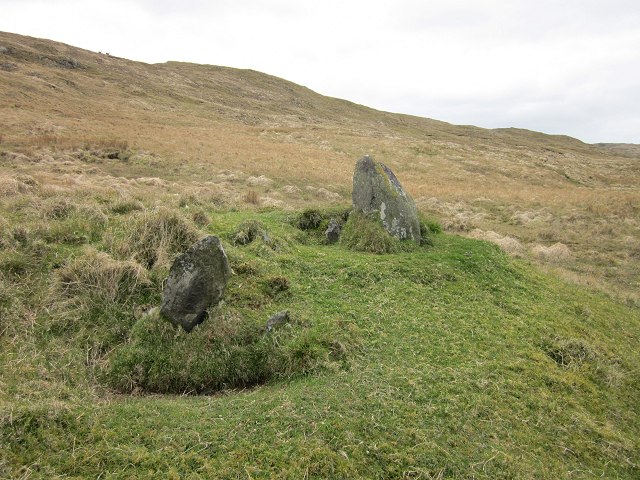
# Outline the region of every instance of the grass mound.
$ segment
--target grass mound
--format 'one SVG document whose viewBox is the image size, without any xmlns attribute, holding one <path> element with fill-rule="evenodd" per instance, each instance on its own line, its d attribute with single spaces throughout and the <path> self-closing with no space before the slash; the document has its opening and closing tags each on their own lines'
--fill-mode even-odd
<svg viewBox="0 0 640 480">
<path fill-rule="evenodd" d="M 111 387 L 121 392 L 190 393 L 210 393 L 224 389 L 249 387 L 276 378 L 283 378 L 312 373 L 340 359 L 335 350 L 329 332 L 316 328 L 306 328 L 299 323 L 288 324 L 267 334 L 263 325 L 245 318 L 236 310 L 223 307 L 214 310 L 206 321 L 188 334 L 172 326 L 155 312 L 144 316 L 134 326 L 128 342 L 113 351 L 103 380 Z"/>
<path fill-rule="evenodd" d="M 334 207 L 324 209 L 310 208 L 303 211 L 294 217 L 292 223 L 300 230 L 304 231 L 311 237 L 322 243 L 324 239 L 324 234 L 331 220 L 335 220 L 340 226 L 344 225 L 348 219 L 351 209 L 342 207 Z"/>
<path fill-rule="evenodd" d="M 269 239 L 264 226 L 261 222 L 254 220 L 248 220 L 241 223 L 231 235 L 230 238 L 234 245 L 247 245 L 258 238 Z"/>
<path fill-rule="evenodd" d="M 158 264 L 167 265 L 173 256 L 184 251 L 197 241 L 200 235 L 193 225 L 178 212 L 165 208 L 160 208 L 152 211 L 144 210 L 133 221 L 132 225 L 126 225 L 123 238 L 119 239 L 116 251 L 123 257 L 129 257 L 140 263 L 147 268 L 151 268 Z"/>
<path fill-rule="evenodd" d="M 320 227 L 323 220 L 323 216 L 319 209 L 307 209 L 300 214 L 297 219 L 296 224 L 299 229 L 304 230 L 314 230 Z"/>
<path fill-rule="evenodd" d="M 81 255 L 71 259 L 55 272 L 53 285 L 48 300 L 50 308 L 48 321 L 42 325 L 42 334 L 46 339 L 50 334 L 57 338 L 70 336 L 86 348 L 94 348 L 94 355 L 100 357 L 126 338 L 135 320 L 135 309 L 158 297 L 155 286 L 150 279 L 147 270 L 133 260 L 118 260 L 103 252 L 87 246 Z"/>
<path fill-rule="evenodd" d="M 139 288 L 145 288 L 150 286 L 146 270 L 136 262 L 115 260 L 105 253 L 89 249 L 81 256 L 71 261 L 57 272 L 59 292 L 64 296 L 82 298 L 89 302 L 102 301 L 115 302 L 122 305 L 128 304 Z"/>
<path fill-rule="evenodd" d="M 377 254 L 384 254 L 400 252 L 402 248 L 400 241 L 391 236 L 378 221 L 370 218 L 363 214 L 356 212 L 352 212 L 343 228 L 340 239 L 341 244 L 353 250 Z"/>
<path fill-rule="evenodd" d="M 223 304 L 211 310 L 208 319 L 188 334 L 153 314 L 140 314 L 159 303 L 163 277 L 157 261 L 151 268 L 136 260 L 137 249 L 121 256 L 110 247 L 133 236 L 150 211 L 110 217 L 107 239 L 86 245 L 43 243 L 30 224 L 24 243 L 9 235 L 8 247 L 0 251 L 0 315 L 5 331 L 0 337 L 0 478 L 98 477 L 313 478 L 638 478 L 640 381 L 639 310 L 558 280 L 504 254 L 495 244 L 448 235 L 433 235 L 433 247 L 404 249 L 383 255 L 354 250 L 344 244 L 325 245 L 293 225 L 287 212 L 266 211 L 211 212 L 211 222 L 197 235 L 214 234 L 228 240 L 245 221 L 258 221 L 273 239 L 309 238 L 283 249 L 270 249 L 260 237 L 247 245 L 224 243 L 234 271 Z M 266 332 L 267 318 L 286 309 L 293 320 Z M 177 239 L 194 227 L 181 215 L 178 220 Z M 166 237 L 160 244 L 167 259 L 174 241 Z M 204 394 L 225 391 L 222 395 L 193 396 L 163 394 Z M 12 221 L 11 232 L 22 226 Z M 46 253 L 41 262 L 35 251 Z"/>
</svg>

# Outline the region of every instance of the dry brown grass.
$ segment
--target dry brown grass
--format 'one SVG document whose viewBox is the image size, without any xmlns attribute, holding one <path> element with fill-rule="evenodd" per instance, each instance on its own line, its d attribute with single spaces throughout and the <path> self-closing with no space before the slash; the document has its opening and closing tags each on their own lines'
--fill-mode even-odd
<svg viewBox="0 0 640 480">
<path fill-rule="evenodd" d="M 130 232 L 125 238 L 121 238 L 116 232 L 112 238 L 111 243 L 113 251 L 124 258 L 131 258 L 140 263 L 148 269 L 159 265 L 164 266 L 168 265 L 175 255 L 187 249 L 198 239 L 199 234 L 192 224 L 179 213 L 174 210 L 163 207 L 150 211 L 146 210 L 141 212 L 132 220 L 134 227 L 128 230 Z"/>
<path fill-rule="evenodd" d="M 497 244 L 504 252 L 516 257 L 522 257 L 524 254 L 524 246 L 518 240 L 512 237 L 498 234 L 498 233 L 491 231 L 485 231 L 478 229 L 476 229 L 469 233 L 470 237 L 488 241 Z"/>
<path fill-rule="evenodd" d="M 62 295 L 75 297 L 84 296 L 90 298 L 100 294 L 105 301 L 113 302 L 126 303 L 127 298 L 140 286 L 149 286 L 150 282 L 147 275 L 147 271 L 138 263 L 128 260 L 123 261 L 114 259 L 104 252 L 99 252 L 91 248 L 87 248 L 83 255 L 72 261 L 58 271 L 58 289 Z"/>
<path fill-rule="evenodd" d="M 553 263 L 559 263 L 564 262 L 571 258 L 572 254 L 568 246 L 559 242 L 550 246 L 536 245 L 532 247 L 531 252 L 533 256 L 542 261 Z"/>
<path fill-rule="evenodd" d="M 135 198 L 148 206 L 175 206 L 192 194 L 200 204 L 187 199 L 187 204 L 205 208 L 225 208 L 238 202 L 245 207 L 267 206 L 303 208 L 336 202 L 348 204 L 354 162 L 367 152 L 389 165 L 416 200 L 420 209 L 439 218 L 444 226 L 454 232 L 495 232 L 495 240 L 512 238 L 527 251 L 539 244 L 533 259 L 545 263 L 551 256 L 539 253 L 556 243 L 567 245 L 572 255 L 562 255 L 562 267 L 581 275 L 596 276 L 613 291 L 632 293 L 640 288 L 640 262 L 635 244 L 623 238 L 640 238 L 640 160 L 637 148 L 585 144 L 567 137 L 549 136 L 521 130 L 493 130 L 456 126 L 432 120 L 386 113 L 321 96 L 299 86 L 263 74 L 185 64 L 148 65 L 94 54 L 49 42 L 49 48 L 71 56 L 89 68 L 82 70 L 63 70 L 35 61 L 42 41 L 0 33 L 2 44 L 34 55 L 12 60 L 19 68 L 0 77 L 0 127 L 3 137 L 0 149 L 0 198 L 19 204 L 25 196 Z M 20 175 L 31 175 L 36 185 L 24 181 Z M 112 152 L 127 152 L 120 158 L 108 158 Z M 134 85 L 131 78 L 144 79 Z M 513 243 L 505 249 L 518 250 Z"/>
<path fill-rule="evenodd" d="M 260 203 L 260 196 L 257 191 L 253 190 L 250 190 L 243 194 L 242 199 L 244 203 L 255 205 L 259 205 Z"/>
</svg>

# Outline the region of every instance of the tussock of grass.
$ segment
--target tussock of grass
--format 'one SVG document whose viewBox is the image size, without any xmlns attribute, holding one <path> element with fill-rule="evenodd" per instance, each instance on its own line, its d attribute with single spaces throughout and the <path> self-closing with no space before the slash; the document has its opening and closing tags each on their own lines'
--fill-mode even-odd
<svg viewBox="0 0 640 480">
<path fill-rule="evenodd" d="M 58 220 L 66 218 L 70 216 L 74 212 L 76 205 L 66 198 L 53 198 L 42 206 L 42 210 L 41 211 L 44 219 Z"/>
<path fill-rule="evenodd" d="M 282 276 L 273 276 L 266 279 L 263 283 L 263 287 L 265 292 L 269 297 L 276 298 L 280 296 L 285 295 L 289 292 L 290 288 L 290 282 L 286 277 Z"/>
<path fill-rule="evenodd" d="M 130 260 L 126 261 L 116 260 L 112 258 L 106 253 L 89 248 L 80 256 L 72 260 L 62 268 L 57 271 L 58 287 L 61 294 L 68 297 L 82 297 L 86 302 L 101 301 L 112 302 L 124 305 L 128 304 L 132 298 L 140 288 L 148 288 L 150 284 L 146 270 L 139 264 Z"/>
<path fill-rule="evenodd" d="M 620 360 L 602 349 L 594 346 L 585 340 L 581 339 L 555 337 L 542 343 L 542 347 L 546 354 L 562 369 L 575 373 L 582 373 L 610 387 L 619 387 L 628 377 L 629 373 Z"/>
<path fill-rule="evenodd" d="M 19 279 L 29 274 L 32 269 L 36 268 L 37 262 L 32 256 L 22 251 L 17 251 L 13 251 L 5 252 L 0 259 L 0 272 L 8 278 L 11 279 Z"/>
<path fill-rule="evenodd" d="M 234 245 L 248 245 L 258 238 L 268 238 L 264 225 L 260 222 L 255 220 L 248 220 L 241 223 L 231 235 L 230 238 Z"/>
<path fill-rule="evenodd" d="M 546 262 L 557 263 L 568 260 L 572 255 L 571 251 L 568 246 L 560 242 L 558 242 L 550 246 L 536 245 L 531 249 L 532 255 L 537 258 Z"/>
<path fill-rule="evenodd" d="M 34 227 L 33 237 L 40 238 L 50 244 L 61 243 L 71 245 L 80 245 L 100 240 L 108 222 L 108 218 L 99 205 L 91 204 L 84 204 L 80 202 L 58 197 L 50 197 L 40 208 L 39 213 L 44 221 L 39 221 Z"/>
<path fill-rule="evenodd" d="M 197 226 L 202 227 L 207 226 L 210 222 L 210 218 L 208 214 L 204 211 L 202 210 L 197 210 L 192 213 L 191 217 L 193 221 Z"/>
<path fill-rule="evenodd" d="M 313 230 L 319 228 L 324 218 L 320 210 L 312 208 L 304 210 L 298 217 L 296 221 L 297 227 L 302 230 Z"/>
<path fill-rule="evenodd" d="M 442 233 L 442 225 L 438 220 L 420 215 L 420 221 L 421 235 L 423 238 L 432 234 L 437 234 Z"/>
<path fill-rule="evenodd" d="M 290 235 L 276 235 L 268 232 L 264 224 L 258 220 L 252 219 L 248 219 L 239 224 L 233 231 L 226 236 L 234 246 L 240 246 L 247 247 L 248 250 L 260 257 L 272 257 L 278 252 L 282 253 L 289 250 L 291 242 Z"/>
<path fill-rule="evenodd" d="M 401 250 L 400 241 L 391 236 L 378 221 L 377 221 L 357 212 L 352 212 L 342 230 L 340 242 L 344 246 L 353 250 L 377 254 L 395 253 Z"/>
<path fill-rule="evenodd" d="M 197 241 L 200 235 L 192 223 L 188 221 L 178 212 L 164 208 L 153 210 L 146 210 L 140 213 L 126 229 L 125 233 L 119 238 L 111 239 L 115 244 L 114 249 L 120 256 L 129 257 L 140 263 L 146 268 L 151 268 L 157 265 L 168 265 L 173 256 L 184 251 Z"/>
<path fill-rule="evenodd" d="M 242 201 L 245 203 L 255 205 L 260 205 L 261 201 L 260 196 L 258 192 L 254 190 L 250 190 L 246 192 L 245 192 L 242 197 Z"/>
<path fill-rule="evenodd" d="M 468 235 L 472 238 L 482 239 L 496 244 L 506 253 L 516 257 L 522 257 L 524 253 L 524 246 L 516 239 L 509 236 L 504 236 L 492 231 L 484 231 L 479 229 L 475 229 Z"/>
<path fill-rule="evenodd" d="M 144 210 L 144 204 L 138 200 L 134 199 L 129 199 L 121 198 L 111 206 L 111 212 L 116 214 L 123 215 L 136 211 Z"/>
<path fill-rule="evenodd" d="M 78 256 L 70 260 L 55 272 L 55 281 L 48 298 L 50 306 L 50 317 L 42 334 L 65 335 L 74 335 L 78 342 L 88 348 L 93 348 L 100 352 L 94 360 L 99 361 L 103 354 L 127 337 L 129 331 L 135 320 L 135 312 L 138 306 L 146 304 L 152 299 L 157 299 L 157 288 L 149 278 L 147 271 L 139 264 L 131 260 L 117 260 L 107 254 L 88 247 Z"/>
</svg>

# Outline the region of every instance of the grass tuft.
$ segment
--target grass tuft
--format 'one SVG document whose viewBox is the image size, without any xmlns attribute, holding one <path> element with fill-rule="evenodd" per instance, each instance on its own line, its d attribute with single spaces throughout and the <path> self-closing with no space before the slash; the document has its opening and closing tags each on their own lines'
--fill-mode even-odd
<svg viewBox="0 0 640 480">
<path fill-rule="evenodd" d="M 320 210 L 314 208 L 310 208 L 305 210 L 300 214 L 296 220 L 296 224 L 299 229 L 307 231 L 308 230 L 314 230 L 320 227 L 322 223 L 324 218 Z"/>
<path fill-rule="evenodd" d="M 209 224 L 210 222 L 210 218 L 208 214 L 204 211 L 199 209 L 192 213 L 191 217 L 194 223 L 199 227 L 203 227 Z"/>
<path fill-rule="evenodd" d="M 157 265 L 167 266 L 175 255 L 184 251 L 197 241 L 200 235 L 194 226 L 182 216 L 179 212 L 165 208 L 160 208 L 152 211 L 146 210 L 140 213 L 119 239 L 116 232 L 115 247 L 115 251 L 125 258 L 130 257 L 148 269 L 152 268 Z"/>
<path fill-rule="evenodd" d="M 248 245 L 258 238 L 268 238 L 264 226 L 261 222 L 254 220 L 247 220 L 242 222 L 230 236 L 231 242 L 235 245 Z"/>
<path fill-rule="evenodd" d="M 258 192 L 254 190 L 250 190 L 243 194 L 242 199 L 244 203 L 255 205 L 260 205 L 261 200 Z"/>
<path fill-rule="evenodd" d="M 139 200 L 131 199 L 120 199 L 111 206 L 111 212 L 120 215 L 124 215 L 136 211 L 140 211 L 144 209 L 144 205 Z"/>
<path fill-rule="evenodd" d="M 342 230 L 340 239 L 340 243 L 348 248 L 353 250 L 377 254 L 382 254 L 395 253 L 400 251 L 400 241 L 391 236 L 378 221 L 358 212 L 352 212 Z"/>
<path fill-rule="evenodd" d="M 127 305 L 140 288 L 148 288 L 150 284 L 146 270 L 139 264 L 130 260 L 124 261 L 112 259 L 107 253 L 88 248 L 83 255 L 72 260 L 57 271 L 58 287 L 60 293 L 66 297 L 82 297 L 85 302 L 102 301 L 111 302 L 123 305 Z"/>
</svg>

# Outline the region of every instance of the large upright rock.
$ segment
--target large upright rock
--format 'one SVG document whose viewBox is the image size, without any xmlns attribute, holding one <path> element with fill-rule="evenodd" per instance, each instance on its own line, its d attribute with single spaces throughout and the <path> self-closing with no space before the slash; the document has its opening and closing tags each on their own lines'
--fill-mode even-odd
<svg viewBox="0 0 640 480">
<path fill-rule="evenodd" d="M 414 201 L 404 189 L 394 174 L 386 165 L 373 161 L 369 156 L 365 156 L 356 163 L 353 181 L 353 188 L 352 197 L 354 210 L 365 214 L 378 216 L 387 232 L 400 240 L 409 239 L 420 243 L 420 226 L 416 207 Z"/>
<path fill-rule="evenodd" d="M 207 309 L 211 306 L 219 303 L 223 296 L 226 285 L 231 272 L 226 254 L 218 238 L 214 236 L 208 236 L 193 245 L 175 260 L 172 266 L 164 288 L 161 310 L 162 315 L 175 324 L 181 326 L 188 332 L 205 319 Z"/>
</svg>

